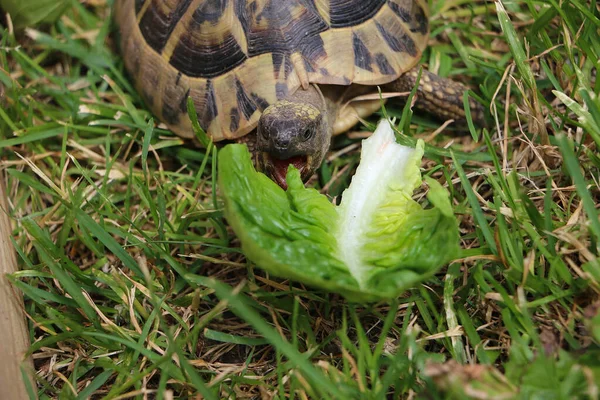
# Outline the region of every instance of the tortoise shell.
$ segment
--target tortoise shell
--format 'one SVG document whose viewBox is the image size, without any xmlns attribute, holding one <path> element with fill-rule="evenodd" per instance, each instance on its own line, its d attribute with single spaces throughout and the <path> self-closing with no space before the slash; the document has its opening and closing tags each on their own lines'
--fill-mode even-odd
<svg viewBox="0 0 600 400">
<path fill-rule="evenodd" d="M 417 63 L 428 40 L 428 11 L 425 0 L 116 0 L 115 14 L 121 37 L 121 46 L 126 68 L 133 77 L 138 90 L 153 112 L 177 134 L 186 137 L 194 136 L 187 113 L 187 97 L 192 97 L 202 128 L 216 141 L 241 137 L 256 128 L 261 113 L 267 106 L 312 83 L 331 85 L 375 85 L 391 82 Z"/>
</svg>

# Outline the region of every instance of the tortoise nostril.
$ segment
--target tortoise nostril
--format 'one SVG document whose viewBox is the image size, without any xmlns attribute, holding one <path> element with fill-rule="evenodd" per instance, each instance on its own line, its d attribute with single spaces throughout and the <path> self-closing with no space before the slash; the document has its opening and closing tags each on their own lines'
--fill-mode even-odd
<svg viewBox="0 0 600 400">
<path fill-rule="evenodd" d="M 286 136 L 281 135 L 274 138 L 274 144 L 276 148 L 281 149 L 286 149 L 290 144 L 290 138 Z"/>
</svg>

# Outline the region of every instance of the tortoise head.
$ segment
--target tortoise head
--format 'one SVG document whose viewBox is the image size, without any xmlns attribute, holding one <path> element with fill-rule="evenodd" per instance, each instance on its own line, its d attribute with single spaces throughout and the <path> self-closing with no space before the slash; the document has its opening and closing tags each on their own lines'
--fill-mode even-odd
<svg viewBox="0 0 600 400">
<path fill-rule="evenodd" d="M 303 181 L 307 180 L 321 164 L 329 147 L 331 139 L 331 132 L 326 113 L 308 102 L 291 102 L 287 100 L 280 100 L 265 109 L 259 121 L 257 133 L 257 144 L 258 166 L 283 188 L 287 188 L 286 177 L 288 167 L 291 163 L 299 170 Z"/>
</svg>

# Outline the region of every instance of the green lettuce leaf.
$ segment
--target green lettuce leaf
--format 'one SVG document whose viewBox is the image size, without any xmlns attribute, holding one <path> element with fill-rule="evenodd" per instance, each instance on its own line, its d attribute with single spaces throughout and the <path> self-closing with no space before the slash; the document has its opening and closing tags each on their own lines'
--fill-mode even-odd
<svg viewBox="0 0 600 400">
<path fill-rule="evenodd" d="M 314 189 L 304 187 L 298 171 L 291 165 L 287 175 L 288 188 L 286 192 L 263 174 L 254 169 L 249 151 L 245 145 L 233 144 L 225 146 L 219 153 L 219 183 L 226 218 L 241 242 L 242 250 L 249 260 L 274 275 L 291 279 L 344 295 L 349 301 L 358 302 L 374 301 L 396 297 L 404 291 L 428 278 L 456 256 L 459 250 L 458 228 L 446 190 L 435 180 L 427 179 L 429 189 L 428 198 L 433 208 L 424 209 L 411 198 L 414 190 L 421 185 L 420 163 L 423 155 L 423 143 L 419 141 L 415 149 L 397 144 L 389 121 L 382 121 L 373 135 L 363 142 L 361 161 L 349 187 L 343 194 L 341 204 L 336 207 L 324 196 Z"/>
</svg>

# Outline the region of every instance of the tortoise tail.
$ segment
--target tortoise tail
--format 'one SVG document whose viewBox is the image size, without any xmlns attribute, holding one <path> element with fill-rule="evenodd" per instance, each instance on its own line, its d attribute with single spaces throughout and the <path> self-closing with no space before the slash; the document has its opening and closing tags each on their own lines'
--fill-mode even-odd
<svg viewBox="0 0 600 400">
<path fill-rule="evenodd" d="M 416 95 L 415 107 L 420 110 L 430 113 L 434 116 L 443 120 L 450 119 L 454 119 L 458 125 L 462 125 L 466 123 L 463 101 L 464 92 L 469 88 L 463 84 L 446 78 L 445 79 L 423 69 Z M 394 91 L 408 92 L 412 90 L 416 83 L 419 71 L 418 66 L 405 73 L 398 79 L 386 85 L 383 89 Z M 470 98 L 469 103 L 472 118 L 474 123 L 479 126 L 485 126 L 484 109 L 482 105 Z"/>
</svg>

